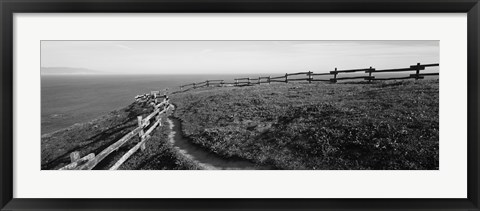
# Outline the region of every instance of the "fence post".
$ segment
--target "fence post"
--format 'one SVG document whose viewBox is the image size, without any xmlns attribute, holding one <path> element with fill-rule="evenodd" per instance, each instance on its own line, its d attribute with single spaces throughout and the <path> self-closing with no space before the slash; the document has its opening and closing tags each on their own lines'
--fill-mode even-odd
<svg viewBox="0 0 480 211">
<path fill-rule="evenodd" d="M 259 77 L 258 80 L 258 84 L 260 84 L 261 77 Z"/>
<path fill-rule="evenodd" d="M 80 159 L 80 153 L 77 151 L 73 151 L 75 152 L 70 153 L 70 157 L 71 163 L 72 163 Z"/>
<path fill-rule="evenodd" d="M 248 85 L 250 85 L 250 78 L 247 78 L 248 82 Z"/>
<path fill-rule="evenodd" d="M 312 78 L 311 73 L 313 72 L 310 71 L 307 73 L 308 77 L 308 82 L 311 83 Z"/>
<path fill-rule="evenodd" d="M 196 85 L 197 84 L 193 83 L 193 88 L 196 89 Z"/>
<path fill-rule="evenodd" d="M 337 78 L 338 71 L 337 73 L 337 68 L 335 68 L 334 77 L 334 78 L 333 82 L 336 83 L 337 82 L 336 78 Z"/>
<path fill-rule="evenodd" d="M 415 80 L 418 80 L 419 79 L 420 67 L 420 63 L 417 63 L 416 70 Z"/>
<path fill-rule="evenodd" d="M 271 80 L 271 76 L 269 76 L 268 78 L 268 82 L 270 85 Z"/>
<path fill-rule="evenodd" d="M 239 80 L 235 79 L 235 86 L 238 86 L 238 81 Z"/>
<path fill-rule="evenodd" d="M 140 142 L 143 141 L 144 130 L 143 128 L 142 121 L 143 117 L 141 116 L 137 116 L 138 124 L 138 126 L 142 128 L 139 133 Z M 145 149 L 145 143 L 143 143 L 140 148 L 141 148 L 141 151 L 144 151 Z"/>
<path fill-rule="evenodd" d="M 222 88 L 223 86 L 224 88 L 224 80 L 222 80 L 220 84 Z"/>
<path fill-rule="evenodd" d="M 286 72 L 285 77 L 285 83 L 288 83 L 288 74 Z"/>
<path fill-rule="evenodd" d="M 154 112 L 157 108 L 156 109 L 157 105 L 157 101 L 155 98 L 155 103 L 151 106 L 153 106 L 153 110 Z"/>
<path fill-rule="evenodd" d="M 207 79 L 206 82 L 207 87 L 209 87 L 209 81 Z"/>
<path fill-rule="evenodd" d="M 158 113 L 155 117 L 155 120 L 158 121 L 161 117 L 160 111 L 159 114 Z M 167 107 L 165 107 L 161 110 L 163 110 Z M 160 108 L 157 109 L 160 110 Z"/>
<path fill-rule="evenodd" d="M 372 69 L 373 69 L 370 65 L 369 72 L 369 77 L 368 82 L 371 83 Z"/>
</svg>

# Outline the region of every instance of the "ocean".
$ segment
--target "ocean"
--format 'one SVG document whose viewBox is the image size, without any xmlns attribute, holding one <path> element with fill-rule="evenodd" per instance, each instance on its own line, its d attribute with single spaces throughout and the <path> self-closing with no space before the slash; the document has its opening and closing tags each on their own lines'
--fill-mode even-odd
<svg viewBox="0 0 480 211">
<path fill-rule="evenodd" d="M 65 128 L 77 123 L 87 122 L 116 109 L 120 109 L 134 102 L 134 97 L 139 94 L 148 93 L 153 90 L 163 90 L 167 88 L 171 90 L 181 85 L 190 83 L 216 79 L 230 81 L 236 77 L 254 77 L 255 75 L 248 75 L 41 75 L 41 133 L 45 134 Z"/>
</svg>

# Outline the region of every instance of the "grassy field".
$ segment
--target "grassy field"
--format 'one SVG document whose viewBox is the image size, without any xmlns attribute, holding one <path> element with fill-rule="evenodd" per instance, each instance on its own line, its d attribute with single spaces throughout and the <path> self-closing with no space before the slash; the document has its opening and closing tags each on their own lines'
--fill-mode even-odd
<svg viewBox="0 0 480 211">
<path fill-rule="evenodd" d="M 274 166 L 280 169 L 439 169 L 439 80 L 420 80 L 415 81 L 381 82 L 372 84 L 358 83 L 311 83 L 266 84 L 247 87 L 232 87 L 199 89 L 172 95 L 171 100 L 177 107 L 174 115 L 183 121 L 183 133 L 196 143 L 224 157 L 241 157 L 260 164 Z"/>
<path fill-rule="evenodd" d="M 137 126 L 137 116 L 141 115 L 145 116 L 152 112 L 151 106 L 134 103 L 124 109 L 113 111 L 108 114 L 86 123 L 76 124 L 70 127 L 42 136 L 41 141 L 41 168 L 45 170 L 52 169 L 57 169 L 66 165 L 70 162 L 69 154 L 74 151 L 79 151 L 82 157 L 92 152 L 97 154 L 118 140 Z M 198 165 L 192 161 L 181 156 L 171 145 L 167 140 L 167 134 L 170 132 L 168 127 L 163 126 L 155 130 L 151 138 L 146 143 L 146 151 L 139 151 L 130 157 L 120 168 L 128 170 L 133 169 L 140 169 L 144 170 L 155 169 L 198 169 Z M 137 143 L 139 139 L 133 138 L 118 150 L 110 155 L 97 165 L 94 169 L 107 169 L 117 161 L 120 157 Z M 165 118 L 163 118 L 163 125 L 166 125 Z"/>
</svg>

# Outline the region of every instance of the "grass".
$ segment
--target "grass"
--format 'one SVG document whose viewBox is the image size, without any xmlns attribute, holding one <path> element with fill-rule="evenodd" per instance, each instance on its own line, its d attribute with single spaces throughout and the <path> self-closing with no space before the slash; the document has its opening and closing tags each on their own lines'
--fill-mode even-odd
<svg viewBox="0 0 480 211">
<path fill-rule="evenodd" d="M 321 83 L 297 83 L 262 85 L 247 87 L 232 87 L 200 89 L 176 94 L 171 96 L 172 101 L 177 107 L 174 115 L 183 121 L 183 133 L 196 143 L 224 157 L 241 157 L 263 165 L 268 165 L 283 169 L 439 169 L 439 87 L 438 80 L 420 80 L 414 81 L 381 82 L 372 84 L 358 83 L 341 83 L 337 84 Z"/>
</svg>

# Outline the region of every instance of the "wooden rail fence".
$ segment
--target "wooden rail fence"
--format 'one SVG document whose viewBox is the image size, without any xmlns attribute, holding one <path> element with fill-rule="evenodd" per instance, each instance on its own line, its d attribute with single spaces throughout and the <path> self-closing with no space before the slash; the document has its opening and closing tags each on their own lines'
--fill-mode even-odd
<svg viewBox="0 0 480 211">
<path fill-rule="evenodd" d="M 160 96 L 158 91 L 153 91 L 149 94 L 137 95 L 135 98 L 137 102 L 149 102 L 154 107 L 154 111 L 144 118 L 141 116 L 137 116 L 138 127 L 137 127 L 117 141 L 102 151 L 97 155 L 91 153 L 83 157 L 80 157 L 80 153 L 76 151 L 70 154 L 71 163 L 59 169 L 60 170 L 91 170 L 104 159 L 113 152 L 117 150 L 134 137 L 138 136 L 139 140 L 137 144 L 122 156 L 114 165 L 109 168 L 109 170 L 116 170 L 133 154 L 140 149 L 141 151 L 145 150 L 146 141 L 151 137 L 150 134 L 159 126 L 161 126 L 162 114 L 166 113 L 171 107 L 168 97 L 165 94 L 162 102 L 158 103 L 158 96 Z"/>
<path fill-rule="evenodd" d="M 257 84 L 277 82 L 287 83 L 290 81 L 307 81 L 310 83 L 313 81 L 323 81 L 335 83 L 342 80 L 367 80 L 368 82 L 375 81 L 391 80 L 420 79 L 424 79 L 425 76 L 438 76 L 439 72 L 433 73 L 420 73 L 420 71 L 424 70 L 428 67 L 440 66 L 438 63 L 430 64 L 425 64 L 417 63 L 416 65 L 412 65 L 406 68 L 388 69 L 377 70 L 371 67 L 358 69 L 338 70 L 336 67 L 334 71 L 332 71 L 325 73 L 314 73 L 310 71 L 306 72 L 286 73 L 285 75 L 273 77 L 270 76 L 254 78 L 235 78 L 233 83 L 227 83 L 222 80 L 208 80 L 204 82 L 187 84 L 180 86 L 180 90 L 185 91 L 202 87 L 217 86 L 248 86 Z M 378 78 L 372 74 L 378 73 L 397 72 L 414 72 L 416 73 L 400 77 L 396 77 Z M 345 77 L 344 75 L 350 73 L 356 73 L 359 72 L 363 72 L 367 75 Z M 305 75 L 307 76 L 303 78 L 293 78 L 290 76 L 300 76 Z M 331 78 L 318 78 L 321 76 L 331 76 Z"/>
</svg>

